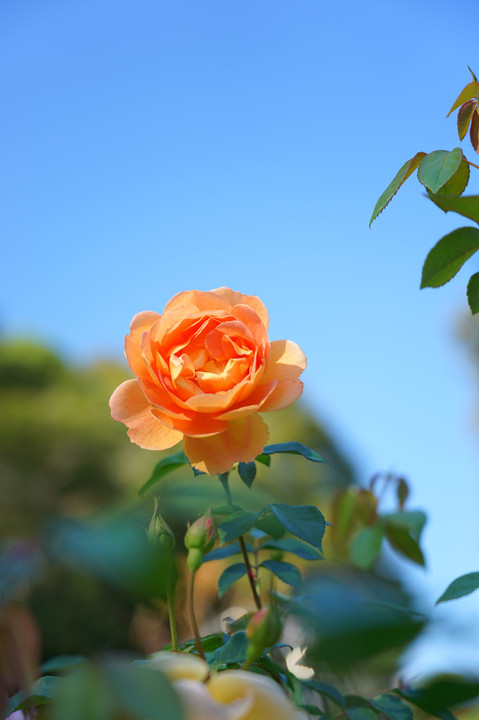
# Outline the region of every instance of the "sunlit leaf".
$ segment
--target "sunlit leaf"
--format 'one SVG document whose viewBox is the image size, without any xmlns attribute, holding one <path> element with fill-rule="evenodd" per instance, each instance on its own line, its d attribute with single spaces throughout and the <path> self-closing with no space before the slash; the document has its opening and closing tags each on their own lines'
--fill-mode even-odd
<svg viewBox="0 0 479 720">
<path fill-rule="evenodd" d="M 438 604 L 463 597 L 473 592 L 479 588 L 479 572 L 472 572 L 456 578 L 449 586 L 436 602 Z"/>
<path fill-rule="evenodd" d="M 479 311 L 479 273 L 474 273 L 476 274 L 472 275 L 469 281 L 467 289 L 467 295 L 469 304 L 472 314 L 477 314 Z"/>
<path fill-rule="evenodd" d="M 427 154 L 421 151 L 417 153 L 414 157 L 407 161 L 400 169 L 392 181 L 381 195 L 378 200 L 373 211 L 369 224 L 370 227 L 372 223 L 388 204 L 402 185 L 418 167 Z"/>
<path fill-rule="evenodd" d="M 438 192 L 440 194 L 446 194 L 458 196 L 462 194 L 466 188 L 470 177 L 470 167 L 468 162 L 463 157 L 458 169 L 455 173 Z M 428 194 L 434 194 L 428 188 L 427 190 Z"/>
<path fill-rule="evenodd" d="M 418 171 L 418 180 L 433 193 L 437 193 L 454 175 L 458 170 L 462 160 L 463 156 L 461 148 L 456 148 L 449 152 L 441 150 L 435 151 L 429 154 L 422 162 Z"/>
<path fill-rule="evenodd" d="M 479 89 L 479 83 L 473 81 L 466 86 L 461 92 L 454 103 L 447 115 L 447 117 L 456 109 L 462 105 L 466 102 L 477 96 Z"/>
<path fill-rule="evenodd" d="M 442 286 L 454 277 L 463 265 L 479 248 L 479 229 L 472 227 L 463 227 L 453 231 L 439 240 L 429 253 L 423 267 L 421 283 L 421 288 Z"/>
<path fill-rule="evenodd" d="M 470 67 L 468 65 L 468 68 L 472 76 L 473 81 L 477 83 L 478 82 L 476 77 L 474 73 Z"/>
<path fill-rule="evenodd" d="M 286 442 L 284 443 L 278 443 L 265 446 L 262 455 L 270 455 L 278 453 L 294 454 L 302 456 L 311 461 L 324 463 L 326 461 L 315 451 L 298 442 Z M 262 456 L 259 456 L 255 459 L 259 459 Z"/>
<path fill-rule="evenodd" d="M 288 562 L 272 560 L 266 560 L 261 563 L 260 567 L 266 568 L 283 582 L 295 587 L 301 583 L 301 574 L 296 566 Z"/>
<path fill-rule="evenodd" d="M 473 195 L 458 197 L 454 195 L 430 194 L 429 196 L 432 201 L 445 212 L 453 211 L 474 221 L 479 224 L 479 195 Z"/>
<path fill-rule="evenodd" d="M 476 100 L 474 99 L 463 104 L 460 108 L 458 112 L 457 120 L 458 134 L 461 141 L 462 141 L 467 133 L 472 116 L 473 113 L 476 106 Z"/>
<path fill-rule="evenodd" d="M 383 528 L 379 525 L 367 527 L 360 530 L 354 537 L 351 543 L 349 551 L 349 555 L 353 564 L 362 569 L 371 569 L 379 555 L 381 548 L 384 533 Z"/>
<path fill-rule="evenodd" d="M 286 530 L 308 543 L 322 552 L 322 540 L 325 530 L 326 523 L 323 515 L 316 506 L 309 505 L 301 506 L 273 503 L 269 507 Z"/>
<path fill-rule="evenodd" d="M 404 511 L 382 514 L 381 518 L 391 524 L 394 524 L 407 530 L 412 537 L 418 542 L 419 542 L 422 532 L 427 520 L 427 516 L 424 512 L 417 510 L 413 510 L 411 511 Z"/>
<path fill-rule="evenodd" d="M 223 596 L 231 586 L 235 582 L 241 578 L 246 574 L 246 565 L 242 562 L 231 565 L 225 569 L 218 580 L 218 591 L 219 597 Z"/>
<path fill-rule="evenodd" d="M 144 496 L 158 481 L 168 474 L 182 466 L 189 464 L 188 459 L 183 451 L 177 453 L 166 457 L 159 461 L 155 467 L 152 474 L 146 483 L 140 488 L 139 493 L 140 496 Z"/>
</svg>

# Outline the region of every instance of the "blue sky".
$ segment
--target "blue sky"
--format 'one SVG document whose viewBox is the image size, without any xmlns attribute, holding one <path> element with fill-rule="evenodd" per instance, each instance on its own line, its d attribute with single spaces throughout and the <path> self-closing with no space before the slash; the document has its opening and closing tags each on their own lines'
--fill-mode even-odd
<svg viewBox="0 0 479 720">
<path fill-rule="evenodd" d="M 462 224 L 434 209 L 413 177 L 369 231 L 368 222 L 375 201 L 401 165 L 419 150 L 451 149 L 458 144 L 454 118 L 444 118 L 460 89 L 469 81 L 468 64 L 479 73 L 477 52 L 466 40 L 473 1 L 462 3 L 460 17 L 447 2 L 378 3 L 262 0 L 182 2 L 101 0 L 81 2 L 3 0 L 0 10 L 0 81 L 3 109 L 0 119 L 0 233 L 3 243 L 4 274 L 0 296 L 0 322 L 4 333 L 32 333 L 78 361 L 105 355 L 121 358 L 123 339 L 132 315 L 144 308 L 159 311 L 178 290 L 226 285 L 261 297 L 271 313 L 271 339 L 295 339 L 308 355 L 304 397 L 311 408 L 329 423 L 359 464 L 365 481 L 379 469 L 404 473 L 414 486 L 412 504 L 426 508 L 431 518 L 425 536 L 428 572 L 414 575 L 429 606 L 454 576 L 477 569 L 479 435 L 475 423 L 477 379 L 453 334 L 466 308 L 465 287 L 470 273 L 478 269 L 475 260 L 442 290 L 419 292 L 420 270 L 428 250 L 444 233 Z M 437 612 L 439 619 L 478 616 L 479 600 L 475 596 Z M 443 663 L 456 662 L 449 641 Z M 465 154 L 473 160 L 473 150 L 464 142 Z"/>
</svg>

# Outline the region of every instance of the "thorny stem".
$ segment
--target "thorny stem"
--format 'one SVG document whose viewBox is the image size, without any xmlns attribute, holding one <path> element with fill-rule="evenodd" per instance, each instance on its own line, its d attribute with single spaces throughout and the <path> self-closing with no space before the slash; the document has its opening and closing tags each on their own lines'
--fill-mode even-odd
<svg viewBox="0 0 479 720">
<path fill-rule="evenodd" d="M 193 632 L 198 653 L 203 660 L 206 660 L 201 640 L 194 610 L 194 582 L 196 571 L 191 571 L 189 581 L 189 611 L 191 624 Z"/>
<path fill-rule="evenodd" d="M 251 565 L 245 543 L 244 536 L 240 535 L 238 539 L 241 549 L 254 601 L 258 610 L 262 608 L 262 604 L 256 588 L 256 577 Z M 223 486 L 226 496 L 228 504 L 233 505 L 232 496 L 228 480 L 228 473 L 223 473 L 218 476 Z"/>
</svg>

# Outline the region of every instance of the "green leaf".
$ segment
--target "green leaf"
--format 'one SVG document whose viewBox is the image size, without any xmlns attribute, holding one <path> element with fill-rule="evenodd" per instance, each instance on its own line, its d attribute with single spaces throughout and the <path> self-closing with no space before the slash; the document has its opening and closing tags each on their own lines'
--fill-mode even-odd
<svg viewBox="0 0 479 720">
<path fill-rule="evenodd" d="M 427 154 L 421 151 L 417 153 L 414 157 L 407 161 L 400 169 L 392 181 L 381 195 L 378 200 L 373 211 L 369 224 L 369 226 L 384 209 L 386 207 L 402 185 L 418 167 Z"/>
<path fill-rule="evenodd" d="M 470 67 L 468 65 L 468 68 L 472 76 L 473 81 L 477 83 L 478 82 L 476 77 L 474 73 Z"/>
<path fill-rule="evenodd" d="M 472 572 L 456 578 L 449 586 L 436 602 L 438 604 L 463 597 L 473 592 L 479 588 L 479 572 Z"/>
<path fill-rule="evenodd" d="M 461 141 L 462 141 L 467 133 L 472 116 L 473 113 L 476 106 L 476 100 L 472 99 L 461 106 L 458 113 L 457 120 L 458 134 Z"/>
<path fill-rule="evenodd" d="M 467 295 L 470 308 L 473 315 L 479 313 L 479 273 L 474 273 L 476 274 L 472 275 L 469 281 L 467 289 Z"/>
<path fill-rule="evenodd" d="M 267 445 L 264 449 L 262 455 L 269 455 L 279 453 L 283 453 L 300 455 L 311 461 L 324 463 L 326 462 L 318 453 L 298 442 L 285 442 L 287 443 L 282 443 Z"/>
<path fill-rule="evenodd" d="M 241 554 L 242 551 L 239 543 L 231 543 L 231 544 L 222 546 L 215 549 L 204 555 L 204 562 L 227 558 L 237 554 Z M 249 543 L 245 543 L 247 551 L 252 552 L 253 548 Z"/>
<path fill-rule="evenodd" d="M 370 708 L 359 706 L 354 707 L 347 707 L 345 710 L 346 715 L 352 720 L 377 720 L 378 716 L 376 712 Z"/>
<path fill-rule="evenodd" d="M 317 560 L 322 559 L 321 553 L 309 544 L 294 538 L 283 538 L 278 540 L 270 540 L 265 542 L 261 545 L 261 549 L 275 549 L 294 554 L 306 560 Z"/>
<path fill-rule="evenodd" d="M 61 686 L 59 686 L 55 700 L 52 705 L 50 720 L 86 720 L 108 720 L 114 717 L 116 709 L 115 699 L 101 672 L 96 668 L 86 664 L 79 666 L 64 679 Z"/>
<path fill-rule="evenodd" d="M 269 455 L 259 454 L 255 459 L 256 461 L 261 463 L 269 467 L 271 463 L 271 458 Z"/>
<path fill-rule="evenodd" d="M 391 720 L 413 720 L 413 713 L 409 706 L 401 700 L 398 696 L 390 694 L 381 694 L 376 696 L 371 700 L 371 704 L 378 710 L 386 715 Z"/>
<path fill-rule="evenodd" d="M 319 681 L 312 679 L 302 681 L 302 684 L 323 696 L 333 701 L 337 705 L 342 708 L 345 706 L 345 699 L 339 690 L 333 686 L 325 682 Z"/>
<path fill-rule="evenodd" d="M 164 675 L 155 668 L 147 664 L 108 663 L 104 669 L 114 696 L 120 708 L 137 718 L 147 718 L 151 720 L 183 720 L 184 716 L 179 697 L 171 684 Z M 67 717 L 71 720 L 72 716 L 65 712 L 63 720 Z M 84 713 L 83 720 L 90 719 L 90 715 Z"/>
<path fill-rule="evenodd" d="M 220 599 L 225 594 L 232 584 L 241 578 L 246 574 L 246 569 L 245 565 L 243 562 L 234 564 L 225 569 L 218 580 L 218 592 Z"/>
<path fill-rule="evenodd" d="M 267 513 L 259 518 L 259 520 L 255 523 L 255 527 L 261 531 L 275 540 L 279 540 L 284 536 L 285 532 L 283 525 L 279 521 L 272 513 Z"/>
<path fill-rule="evenodd" d="M 322 540 L 325 530 L 326 523 L 323 515 L 316 506 L 309 505 L 301 506 L 273 503 L 269 506 L 276 517 L 284 527 L 287 530 L 297 537 L 303 540 L 322 552 Z"/>
<path fill-rule="evenodd" d="M 462 159 L 458 169 L 454 175 L 445 184 L 438 192 L 438 194 L 448 194 L 458 196 L 462 195 L 468 184 L 470 176 L 470 168 L 469 163 Z M 428 194 L 433 194 L 428 190 L 427 190 Z"/>
<path fill-rule="evenodd" d="M 393 522 L 386 521 L 384 524 L 386 537 L 393 548 L 409 559 L 413 562 L 422 566 L 425 566 L 425 562 L 423 554 L 418 544 L 405 528 L 401 527 Z"/>
<path fill-rule="evenodd" d="M 255 462 L 250 462 L 246 463 L 242 462 L 238 462 L 238 472 L 240 477 L 248 488 L 251 488 L 253 483 L 256 476 L 256 466 Z"/>
<path fill-rule="evenodd" d="M 430 287 L 440 287 L 452 279 L 466 262 L 479 248 L 479 229 L 471 227 L 463 227 L 453 231 L 440 239 L 428 254 L 423 267 L 421 283 L 421 288 Z"/>
<path fill-rule="evenodd" d="M 288 562 L 272 560 L 265 560 L 259 566 L 265 568 L 270 571 L 283 582 L 294 587 L 298 586 L 301 582 L 301 574 L 296 566 Z"/>
<path fill-rule="evenodd" d="M 474 221 L 479 224 L 479 196 L 473 195 L 458 197 L 454 195 L 433 194 L 428 196 L 435 204 L 445 212 L 453 211 Z"/>
<path fill-rule="evenodd" d="M 145 484 L 140 488 L 139 493 L 140 496 L 144 496 L 157 482 L 165 476 L 178 468 L 190 463 L 183 450 L 177 453 L 163 458 L 155 467 L 151 476 Z"/>
<path fill-rule="evenodd" d="M 244 511 L 237 511 L 228 518 L 220 523 L 218 527 L 221 543 L 222 545 L 237 538 L 250 530 L 255 524 L 261 513 L 251 513 Z"/>
<path fill-rule="evenodd" d="M 6 717 L 18 710 L 21 710 L 46 704 L 52 701 L 55 697 L 64 681 L 63 679 L 55 676 L 45 676 L 38 679 L 33 685 L 30 692 L 20 691 L 8 700 L 2 717 Z"/>
<path fill-rule="evenodd" d="M 86 661 L 85 657 L 76 655 L 61 655 L 52 658 L 43 663 L 40 668 L 40 673 L 53 673 L 62 671 L 66 669 L 82 663 Z"/>
<path fill-rule="evenodd" d="M 364 569 L 371 569 L 380 553 L 384 533 L 383 528 L 379 525 L 362 528 L 354 537 L 349 548 L 349 555 L 353 564 L 357 567 Z"/>
<path fill-rule="evenodd" d="M 399 504 L 402 512 L 406 501 L 408 497 L 410 492 L 408 482 L 403 478 L 401 478 L 398 483 L 396 493 L 397 491 L 397 496 Z"/>
<path fill-rule="evenodd" d="M 479 83 L 473 81 L 466 86 L 461 92 L 454 103 L 447 115 L 447 117 L 456 109 L 462 105 L 469 100 L 470 100 L 477 96 L 479 89 Z"/>
<path fill-rule="evenodd" d="M 450 709 L 476 699 L 479 695 L 479 682 L 475 680 L 469 680 L 463 677 L 447 675 L 436 677 L 425 686 L 418 688 L 396 688 L 393 692 L 428 713 L 444 720 L 455 720 Z"/>
<path fill-rule="evenodd" d="M 248 645 L 248 641 L 245 632 L 239 631 L 232 635 L 223 646 L 216 651 L 214 657 L 215 663 L 222 664 L 236 664 L 244 662 L 246 655 Z"/>
<path fill-rule="evenodd" d="M 433 193 L 437 193 L 454 175 L 458 170 L 462 160 L 463 156 L 461 148 L 456 148 L 450 152 L 441 150 L 435 151 L 431 153 L 424 159 L 419 168 L 418 173 L 418 180 Z"/>
<path fill-rule="evenodd" d="M 421 534 L 427 520 L 427 517 L 423 511 L 401 511 L 399 512 L 381 514 L 381 518 L 389 523 L 402 527 L 407 530 L 412 537 L 418 542 L 420 541 Z"/>
</svg>

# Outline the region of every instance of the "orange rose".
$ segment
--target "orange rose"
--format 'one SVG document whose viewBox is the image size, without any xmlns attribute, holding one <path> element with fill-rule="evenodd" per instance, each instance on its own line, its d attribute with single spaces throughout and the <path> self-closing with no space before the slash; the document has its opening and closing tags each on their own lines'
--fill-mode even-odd
<svg viewBox="0 0 479 720">
<path fill-rule="evenodd" d="M 302 383 L 298 378 L 306 365 L 304 354 L 294 342 L 284 340 L 268 342 L 268 314 L 263 304 L 256 296 L 246 296 L 224 287 L 208 292 L 194 290 L 177 294 L 168 302 L 162 315 L 152 312 L 141 312 L 134 317 L 125 340 L 125 352 L 128 363 L 136 378 L 122 383 L 114 392 L 110 400 L 111 417 L 128 425 L 128 435 L 133 442 L 146 449 L 163 450 L 172 447 L 184 438 L 184 450 L 191 464 L 197 469 L 212 475 L 229 471 L 236 461 L 250 462 L 261 452 L 268 440 L 268 428 L 258 413 L 287 407 L 301 395 Z"/>
</svg>

